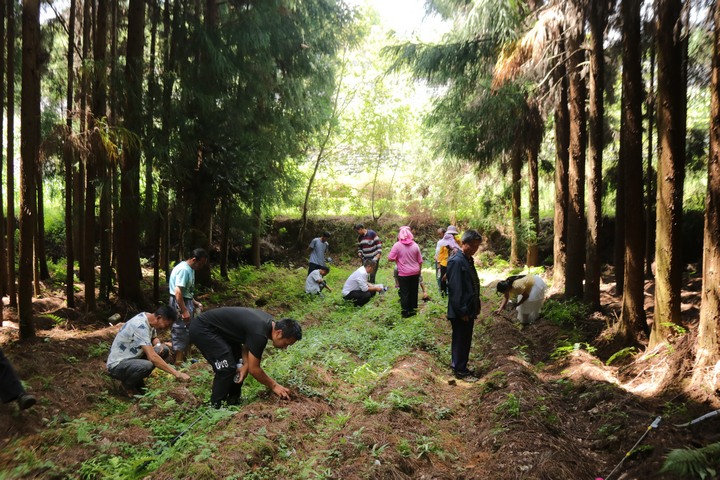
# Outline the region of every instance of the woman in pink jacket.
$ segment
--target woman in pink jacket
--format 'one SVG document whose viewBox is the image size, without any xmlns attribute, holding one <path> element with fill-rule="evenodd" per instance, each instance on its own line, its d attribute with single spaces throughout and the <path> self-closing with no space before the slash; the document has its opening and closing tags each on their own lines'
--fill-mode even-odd
<svg viewBox="0 0 720 480">
<path fill-rule="evenodd" d="M 418 289 L 423 259 L 419 246 L 413 240 L 413 235 L 409 227 L 403 225 L 398 232 L 398 240 L 393 246 L 388 256 L 388 260 L 396 263 L 398 268 L 399 282 L 399 290 L 402 318 L 415 316 L 418 304 Z"/>
</svg>

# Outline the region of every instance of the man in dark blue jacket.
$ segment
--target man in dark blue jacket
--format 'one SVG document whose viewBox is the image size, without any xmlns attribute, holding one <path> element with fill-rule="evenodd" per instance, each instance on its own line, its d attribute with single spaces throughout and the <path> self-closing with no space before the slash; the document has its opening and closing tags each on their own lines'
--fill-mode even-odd
<svg viewBox="0 0 720 480">
<path fill-rule="evenodd" d="M 476 230 L 467 230 L 462 237 L 461 254 L 456 254 L 448 260 L 447 269 L 448 297 L 448 311 L 447 315 L 452 327 L 451 365 L 456 377 L 475 382 L 474 372 L 468 369 L 468 362 L 471 345 L 474 323 L 480 311 L 479 280 L 472 256 L 477 252 L 482 238 Z"/>
</svg>

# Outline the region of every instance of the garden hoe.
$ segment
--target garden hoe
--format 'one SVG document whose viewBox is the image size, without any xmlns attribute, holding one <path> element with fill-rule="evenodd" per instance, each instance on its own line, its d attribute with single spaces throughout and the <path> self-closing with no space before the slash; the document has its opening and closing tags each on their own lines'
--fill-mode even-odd
<svg viewBox="0 0 720 480">
<path fill-rule="evenodd" d="M 690 427 L 696 424 L 718 415 L 720 415 L 720 409 L 719 409 L 706 414 L 699 417 L 689 422 L 683 424 L 675 425 L 677 427 Z"/>
<path fill-rule="evenodd" d="M 649 432 L 654 429 L 657 429 L 660 423 L 662 418 L 661 416 L 657 416 L 650 426 L 648 426 L 646 430 L 643 434 L 633 446 L 625 455 L 623 458 L 616 466 L 604 479 L 601 477 L 596 477 L 596 480 L 610 480 L 611 477 L 619 468 L 638 446 Z"/>
</svg>

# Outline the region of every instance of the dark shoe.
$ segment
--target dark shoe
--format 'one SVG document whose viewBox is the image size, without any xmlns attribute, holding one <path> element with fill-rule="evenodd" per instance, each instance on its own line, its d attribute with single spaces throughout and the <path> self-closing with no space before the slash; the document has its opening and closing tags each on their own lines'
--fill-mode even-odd
<svg viewBox="0 0 720 480">
<path fill-rule="evenodd" d="M 33 406 L 38 402 L 35 396 L 30 394 L 24 393 L 17 399 L 20 410 L 25 410 Z"/>
<path fill-rule="evenodd" d="M 461 379 L 472 376 L 476 373 L 474 371 L 467 369 L 469 370 L 459 371 L 455 371 L 455 377 Z"/>
</svg>

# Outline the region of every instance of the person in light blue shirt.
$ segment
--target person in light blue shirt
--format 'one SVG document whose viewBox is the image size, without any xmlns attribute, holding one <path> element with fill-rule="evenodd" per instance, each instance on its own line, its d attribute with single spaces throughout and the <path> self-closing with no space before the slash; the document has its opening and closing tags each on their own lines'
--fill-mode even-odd
<svg viewBox="0 0 720 480">
<path fill-rule="evenodd" d="M 195 289 L 195 271 L 204 267 L 208 260 L 208 252 L 201 248 L 197 248 L 192 253 L 191 257 L 179 263 L 173 268 L 168 282 L 170 295 L 169 306 L 177 311 L 178 317 L 172 326 L 171 335 L 176 364 L 182 363 L 189 354 L 190 347 L 188 326 L 192 319 L 197 308 L 201 308 L 202 304 L 194 299 Z"/>
<path fill-rule="evenodd" d="M 308 247 L 311 252 L 309 260 L 308 274 L 312 273 L 315 269 L 316 271 L 326 264 L 326 254 L 329 249 L 328 239 L 332 235 L 326 230 L 322 235 L 313 239 L 310 243 Z"/>
</svg>

